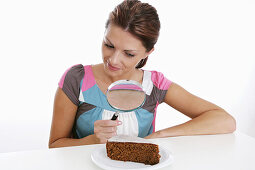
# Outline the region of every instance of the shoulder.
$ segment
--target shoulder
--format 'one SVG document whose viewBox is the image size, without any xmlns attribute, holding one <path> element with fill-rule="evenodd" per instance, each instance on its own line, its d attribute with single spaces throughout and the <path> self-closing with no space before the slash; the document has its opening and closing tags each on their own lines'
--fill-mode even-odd
<svg viewBox="0 0 255 170">
<path fill-rule="evenodd" d="M 151 76 L 150 75 L 151 80 L 155 86 L 159 89 L 163 90 L 167 90 L 172 82 L 167 78 L 164 75 L 164 74 L 158 71 L 153 70 L 149 71 L 145 70 L 145 73 L 146 71 L 148 75 L 148 72 Z"/>
<path fill-rule="evenodd" d="M 67 69 L 66 70 L 62 76 L 60 82 L 59 81 L 59 86 L 62 88 L 64 84 L 64 82 L 68 82 L 71 83 L 75 81 L 76 80 L 80 81 L 84 76 L 85 72 L 85 67 L 86 67 L 88 66 L 84 66 L 81 64 L 77 64 L 72 66 Z"/>
<path fill-rule="evenodd" d="M 81 64 L 77 64 L 75 65 L 74 65 L 70 67 L 66 70 L 67 73 L 73 75 L 79 74 L 83 72 L 84 74 L 84 67 L 86 67 Z"/>
</svg>

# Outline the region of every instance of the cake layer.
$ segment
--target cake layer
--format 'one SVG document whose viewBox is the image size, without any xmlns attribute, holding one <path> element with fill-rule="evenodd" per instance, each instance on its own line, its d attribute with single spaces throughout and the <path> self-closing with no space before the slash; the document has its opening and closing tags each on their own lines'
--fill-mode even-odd
<svg viewBox="0 0 255 170">
<path fill-rule="evenodd" d="M 142 138 L 126 136 L 116 136 L 107 141 L 106 145 L 107 155 L 110 158 L 114 160 L 127 161 L 129 161 L 141 163 L 152 165 L 158 164 L 160 160 L 159 149 L 159 148 L 157 144 L 149 143 L 148 140 Z"/>
</svg>

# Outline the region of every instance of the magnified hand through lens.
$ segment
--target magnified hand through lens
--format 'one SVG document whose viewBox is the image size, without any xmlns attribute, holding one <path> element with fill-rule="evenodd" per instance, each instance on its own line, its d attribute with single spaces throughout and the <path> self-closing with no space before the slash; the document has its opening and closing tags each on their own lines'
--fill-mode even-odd
<svg viewBox="0 0 255 170">
<path fill-rule="evenodd" d="M 115 109 L 118 110 L 113 116 L 111 120 L 116 120 L 120 112 L 129 112 L 134 110 L 140 107 L 144 104 L 146 97 L 146 96 L 145 92 L 144 92 L 141 84 L 133 80 L 120 80 L 113 83 L 109 86 L 106 94 L 107 100 L 110 106 Z"/>
</svg>

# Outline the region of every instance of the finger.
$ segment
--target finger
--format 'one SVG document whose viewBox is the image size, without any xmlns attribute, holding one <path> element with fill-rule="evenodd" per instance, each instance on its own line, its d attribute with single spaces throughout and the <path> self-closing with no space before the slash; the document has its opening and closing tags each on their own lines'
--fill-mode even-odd
<svg viewBox="0 0 255 170">
<path fill-rule="evenodd" d="M 110 139 L 112 137 L 117 135 L 117 133 L 115 132 L 111 132 L 109 133 L 105 133 L 101 134 L 105 137 L 103 138 Z"/>
<path fill-rule="evenodd" d="M 102 132 L 109 133 L 116 132 L 117 131 L 117 127 L 115 126 L 111 127 L 105 126 L 107 127 L 101 127 L 102 129 L 101 128 Z"/>
<path fill-rule="evenodd" d="M 111 126 L 117 126 L 122 124 L 122 122 L 118 120 L 113 120 L 115 121 L 111 120 L 97 120 L 96 122 L 95 120 L 94 126 L 100 126 L 104 127 Z"/>
<path fill-rule="evenodd" d="M 117 135 L 115 131 L 114 133 L 100 133 L 96 134 L 97 139 L 98 143 L 106 143 L 107 140 L 116 135 Z"/>
<path fill-rule="evenodd" d="M 94 127 L 94 133 L 105 133 L 116 132 L 117 131 L 117 127 L 115 126 L 97 126 L 99 127 Z"/>
</svg>

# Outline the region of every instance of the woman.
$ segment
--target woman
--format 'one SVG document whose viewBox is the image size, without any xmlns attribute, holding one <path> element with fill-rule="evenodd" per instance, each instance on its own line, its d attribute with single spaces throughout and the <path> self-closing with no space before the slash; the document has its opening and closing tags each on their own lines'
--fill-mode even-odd
<svg viewBox="0 0 255 170">
<path fill-rule="evenodd" d="M 122 134 L 133 135 L 148 138 L 157 138 L 174 136 L 193 135 L 211 134 L 230 133 L 235 131 L 235 119 L 221 108 L 190 93 L 175 83 L 168 80 L 161 72 L 144 70 L 140 69 L 145 65 L 149 55 L 154 51 L 154 46 L 158 39 L 160 27 L 160 23 L 156 9 L 148 4 L 135 0 L 126 0 L 117 6 L 110 14 L 106 26 L 105 33 L 102 44 L 102 53 L 103 63 L 95 65 L 75 65 L 68 69 L 61 78 L 55 97 L 53 116 L 49 145 L 50 148 L 57 147 L 71 146 L 102 143 L 106 143 L 106 140 L 117 134 Z M 105 94 L 109 85 L 114 82 L 123 79 L 134 80 L 141 83 L 145 89 L 146 95 L 146 102 L 143 107 L 131 112 L 120 114 L 117 121 L 110 120 L 115 110 L 108 105 Z M 182 124 L 155 132 L 155 117 L 157 105 L 164 102 L 187 116 L 192 120 Z"/>
</svg>

